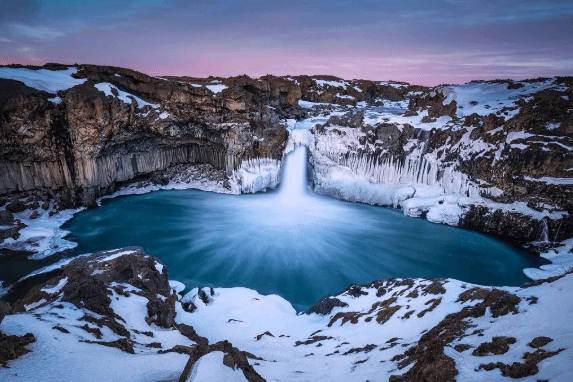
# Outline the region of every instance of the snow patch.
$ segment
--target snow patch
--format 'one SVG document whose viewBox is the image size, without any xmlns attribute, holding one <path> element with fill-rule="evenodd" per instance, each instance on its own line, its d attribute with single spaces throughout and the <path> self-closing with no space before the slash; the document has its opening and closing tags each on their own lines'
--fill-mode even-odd
<svg viewBox="0 0 573 382">
<path fill-rule="evenodd" d="M 225 85 L 219 84 L 217 85 L 206 85 L 206 89 L 207 88 L 212 92 L 216 94 L 221 92 L 228 87 Z M 214 80 L 213 82 L 215 82 Z M 218 82 L 220 82 L 219 80 Z"/>
<path fill-rule="evenodd" d="M 77 73 L 77 68 L 69 68 L 66 70 L 62 70 L 54 71 L 45 69 L 33 70 L 22 68 L 14 68 L 0 67 L 0 78 L 10 79 L 23 82 L 26 86 L 50 93 L 56 93 L 59 91 L 65 90 L 84 83 L 87 79 L 77 79 L 72 77 L 72 75 Z"/>
<path fill-rule="evenodd" d="M 66 277 L 59 280 L 58 284 L 52 287 L 44 287 L 44 288 L 40 290 L 49 294 L 53 294 L 57 293 L 66 285 L 68 278 Z"/>
<path fill-rule="evenodd" d="M 117 98 L 126 103 L 131 105 L 134 99 L 138 108 L 142 108 L 145 106 L 150 106 L 153 108 L 158 108 L 161 106 L 157 104 L 152 104 L 143 100 L 135 95 L 119 90 L 115 85 L 108 83 L 104 82 L 102 83 L 98 83 L 94 85 L 98 90 L 102 92 L 107 96 L 116 97 L 111 90 L 113 89 L 118 92 Z"/>
<path fill-rule="evenodd" d="M 563 178 L 549 177 L 533 178 L 526 176 L 525 175 L 524 179 L 530 181 L 537 182 L 541 182 L 554 185 L 573 185 L 573 178 Z"/>
</svg>

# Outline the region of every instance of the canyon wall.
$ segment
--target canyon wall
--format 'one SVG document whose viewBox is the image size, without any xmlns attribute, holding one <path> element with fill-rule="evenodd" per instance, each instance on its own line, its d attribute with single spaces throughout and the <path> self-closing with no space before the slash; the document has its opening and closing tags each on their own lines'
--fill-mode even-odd
<svg viewBox="0 0 573 382">
<path fill-rule="evenodd" d="M 314 187 L 317 192 L 343 199 L 402 208 L 407 216 L 425 216 L 429 220 L 509 237 L 518 240 L 548 244 L 573 237 L 573 117 L 573 99 L 569 79 L 536 80 L 526 85 L 507 83 L 479 83 L 434 89 L 411 97 L 408 111 L 399 115 L 372 115 L 360 111 L 332 117 L 324 124 L 315 125 L 310 140 Z M 511 87 L 525 88 L 523 96 L 515 95 Z M 459 100 L 448 99 L 448 95 L 455 91 Z M 479 103 L 483 110 L 476 110 Z"/>
<path fill-rule="evenodd" d="M 46 68 L 1 68 L 16 71 L 13 79 L 0 79 L 0 86 L 4 91 L 0 101 L 0 195 L 31 190 L 44 190 L 67 206 L 88 205 L 99 196 L 112 192 L 117 184 L 179 164 L 206 163 L 230 176 L 246 160 L 257 158 L 280 159 L 288 135 L 276 112 L 267 105 L 272 103 L 278 110 L 289 109 L 302 113 L 296 103 L 300 94 L 299 88 L 290 81 L 257 81 L 247 78 L 229 79 L 228 85 L 223 85 L 217 80 L 202 80 L 203 84 L 156 78 L 126 69 L 86 65 L 71 68 L 56 66 Z M 72 82 L 73 86 L 58 91 L 54 76 Z"/>
</svg>

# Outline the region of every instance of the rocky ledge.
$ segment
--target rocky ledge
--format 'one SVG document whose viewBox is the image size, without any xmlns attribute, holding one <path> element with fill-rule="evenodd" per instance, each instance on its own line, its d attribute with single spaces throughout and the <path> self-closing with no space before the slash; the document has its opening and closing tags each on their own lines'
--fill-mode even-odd
<svg viewBox="0 0 573 382">
<path fill-rule="evenodd" d="M 244 288 L 187 288 L 180 283 L 168 280 L 168 268 L 156 259 L 135 246 L 83 256 L 51 268 L 49 281 L 35 287 L 24 297 L 10 306 L 1 304 L 0 363 L 1 380 L 74 381 L 80 376 L 85 381 L 117 380 L 174 381 L 225 380 L 248 381 L 308 381 L 387 380 L 391 381 L 540 380 L 565 381 L 572 376 L 573 334 L 569 328 L 572 306 L 573 277 L 571 273 L 515 288 L 483 287 L 449 279 L 400 279 L 380 280 L 364 285 L 352 285 L 334 296 L 326 296 L 305 314 L 297 314 L 288 302 L 275 295 L 264 296 Z"/>
<path fill-rule="evenodd" d="M 534 243 L 538 251 L 543 252 L 552 244 L 573 238 L 573 94 L 571 77 L 521 81 L 477 81 L 462 85 L 442 86 L 422 91 L 408 93 L 409 102 L 395 103 L 395 108 L 404 107 L 402 112 L 392 112 L 392 102 L 386 102 L 387 110 L 369 108 L 330 116 L 326 122 L 315 124 L 306 140 L 310 150 L 314 186 L 317 192 L 343 199 L 400 208 L 409 216 L 424 217 L 431 221 L 499 235 L 522 243 Z"/>
</svg>

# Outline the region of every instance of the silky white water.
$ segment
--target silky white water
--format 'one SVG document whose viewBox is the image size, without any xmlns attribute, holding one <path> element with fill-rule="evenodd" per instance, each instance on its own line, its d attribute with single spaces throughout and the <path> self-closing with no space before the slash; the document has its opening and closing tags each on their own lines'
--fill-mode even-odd
<svg viewBox="0 0 573 382">
<path fill-rule="evenodd" d="M 132 245 L 142 246 L 147 252 L 160 258 L 169 268 L 169 277 L 182 282 L 189 288 L 198 286 L 229 287 L 241 286 L 254 289 L 264 294 L 274 293 L 288 299 L 298 311 L 307 309 L 324 295 L 337 293 L 351 283 L 364 283 L 390 277 L 451 277 L 484 285 L 517 285 L 526 281 L 521 269 L 536 266 L 536 260 L 493 238 L 476 233 L 406 217 L 400 211 L 355 203 L 344 202 L 312 194 L 307 181 L 307 147 L 299 146 L 283 160 L 281 184 L 278 190 L 250 195 L 226 195 L 194 190 L 165 191 L 114 199 L 96 209 L 80 212 L 62 228 L 71 231 L 71 239 L 79 243 L 78 250 L 83 253 Z"/>
</svg>

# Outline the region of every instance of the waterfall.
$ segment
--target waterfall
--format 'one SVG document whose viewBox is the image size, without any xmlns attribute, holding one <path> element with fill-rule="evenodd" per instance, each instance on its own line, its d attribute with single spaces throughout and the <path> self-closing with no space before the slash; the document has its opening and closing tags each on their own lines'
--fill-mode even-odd
<svg viewBox="0 0 573 382">
<path fill-rule="evenodd" d="M 285 157 L 278 196 L 283 204 L 297 204 L 309 193 L 307 181 L 307 148 L 304 146 L 296 146 L 294 150 Z"/>
<path fill-rule="evenodd" d="M 540 237 L 539 242 L 544 243 L 549 243 L 549 231 L 547 221 L 546 219 L 543 219 L 540 221 L 541 225 L 541 233 Z"/>
</svg>

